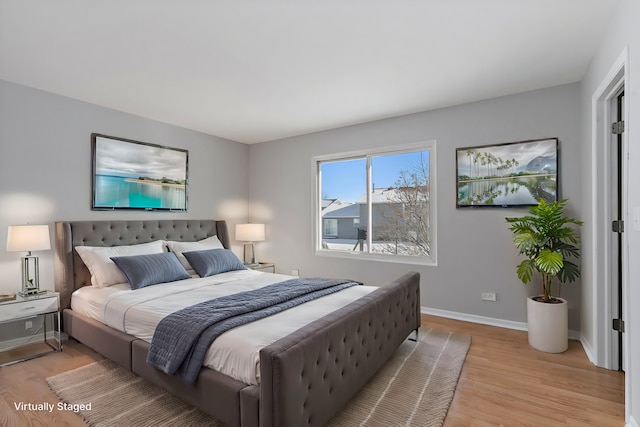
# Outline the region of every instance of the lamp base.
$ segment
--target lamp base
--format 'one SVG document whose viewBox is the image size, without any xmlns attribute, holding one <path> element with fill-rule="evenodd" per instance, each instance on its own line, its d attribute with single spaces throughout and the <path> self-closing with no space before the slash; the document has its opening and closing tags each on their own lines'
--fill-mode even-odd
<svg viewBox="0 0 640 427">
<path fill-rule="evenodd" d="M 22 276 L 22 284 L 19 293 L 22 296 L 29 296 L 39 294 L 39 258 L 30 254 L 21 258 Z"/>
<path fill-rule="evenodd" d="M 253 242 L 248 242 L 244 244 L 244 263 L 247 267 L 252 266 L 256 266 L 260 264 L 256 262 Z"/>
</svg>

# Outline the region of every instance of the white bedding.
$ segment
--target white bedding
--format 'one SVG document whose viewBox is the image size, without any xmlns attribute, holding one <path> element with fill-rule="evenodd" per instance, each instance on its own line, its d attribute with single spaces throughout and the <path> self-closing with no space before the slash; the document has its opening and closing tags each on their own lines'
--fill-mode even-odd
<svg viewBox="0 0 640 427">
<path fill-rule="evenodd" d="M 118 330 L 150 342 L 156 326 L 163 317 L 190 305 L 218 297 L 253 289 L 292 278 L 287 276 L 250 270 L 243 270 L 224 273 L 209 277 L 189 279 L 131 290 L 128 283 L 102 288 L 87 286 L 73 292 L 71 304 L 73 310 Z M 305 325 L 350 303 L 376 289 L 369 286 L 354 286 L 301 305 L 261 320 L 238 327 L 226 332 L 215 340 L 206 355 L 204 365 L 219 371 L 248 384 L 260 384 L 259 350 Z"/>
</svg>

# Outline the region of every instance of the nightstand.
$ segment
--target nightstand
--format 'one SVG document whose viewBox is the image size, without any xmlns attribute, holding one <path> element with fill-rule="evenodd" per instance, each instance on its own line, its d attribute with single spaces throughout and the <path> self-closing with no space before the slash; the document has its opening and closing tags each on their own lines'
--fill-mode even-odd
<svg viewBox="0 0 640 427">
<path fill-rule="evenodd" d="M 249 266 L 250 269 L 269 273 L 275 273 L 275 264 L 273 263 L 268 263 L 262 262 L 255 266 Z"/>
<path fill-rule="evenodd" d="M 4 351 L 0 351 L 0 366 L 4 366 L 38 357 L 51 352 L 61 351 L 59 296 L 58 292 L 46 291 L 35 295 L 29 296 L 16 295 L 16 299 L 0 302 L 0 328 L 6 328 L 12 323 L 25 322 L 36 323 L 37 327 L 41 322 L 42 334 L 35 333 L 28 342 L 17 344 Z M 30 341 L 34 337 L 38 337 L 38 341 Z"/>
</svg>

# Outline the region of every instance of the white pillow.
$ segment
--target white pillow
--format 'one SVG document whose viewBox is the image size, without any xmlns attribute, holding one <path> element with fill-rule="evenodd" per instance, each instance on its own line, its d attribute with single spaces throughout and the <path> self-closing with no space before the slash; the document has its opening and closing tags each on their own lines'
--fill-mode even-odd
<svg viewBox="0 0 640 427">
<path fill-rule="evenodd" d="M 166 244 L 171 252 L 175 253 L 177 257 L 190 274 L 196 274 L 192 267 L 184 256 L 182 252 L 196 251 L 212 249 L 222 249 L 224 248 L 217 236 L 213 236 L 199 241 L 192 242 L 166 241 Z"/>
<path fill-rule="evenodd" d="M 165 252 L 165 243 L 162 239 L 147 243 L 134 245 L 106 247 L 76 246 L 76 250 L 79 255 L 89 270 L 92 276 L 91 281 L 92 285 L 99 287 L 104 287 L 127 282 L 127 279 L 120 269 L 110 258 L 117 256 L 122 256 L 141 255 L 159 253 Z"/>
</svg>

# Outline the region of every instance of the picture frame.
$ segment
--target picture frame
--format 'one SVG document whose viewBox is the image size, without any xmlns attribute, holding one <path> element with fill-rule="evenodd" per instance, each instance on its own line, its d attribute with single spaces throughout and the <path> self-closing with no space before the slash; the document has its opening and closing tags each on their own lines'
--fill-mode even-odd
<svg viewBox="0 0 640 427">
<path fill-rule="evenodd" d="M 92 210 L 134 210 L 186 212 L 188 207 L 188 150 L 170 147 L 95 133 L 92 133 Z"/>
<path fill-rule="evenodd" d="M 558 200 L 559 196 L 558 180 L 559 164 L 559 138 L 539 139 L 460 148 L 456 149 L 456 208 L 495 207 L 509 208 L 514 207 L 536 206 L 541 198 L 550 203 Z"/>
</svg>

